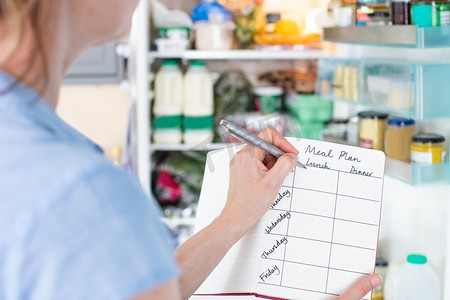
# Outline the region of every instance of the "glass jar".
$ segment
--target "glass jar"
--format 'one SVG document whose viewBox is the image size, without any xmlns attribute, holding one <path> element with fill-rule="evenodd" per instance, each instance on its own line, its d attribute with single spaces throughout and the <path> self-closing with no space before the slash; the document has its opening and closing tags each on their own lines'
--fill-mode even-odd
<svg viewBox="0 0 450 300">
<path fill-rule="evenodd" d="M 377 257 L 376 262 L 376 266 L 375 273 L 379 275 L 384 279 L 386 277 L 388 265 L 388 261 L 385 259 L 381 257 Z M 384 298 L 384 283 L 373 290 L 372 296 L 372 300 L 383 300 Z"/>
<path fill-rule="evenodd" d="M 411 13 L 410 15 L 411 7 L 411 0 L 391 0 L 390 3 L 390 18 L 392 25 L 407 25 L 411 24 Z"/>
<path fill-rule="evenodd" d="M 436 27 L 450 25 L 450 2 L 446 0 L 437 0 L 433 1 L 427 0 L 413 0 L 411 3 L 411 14 L 412 24 L 417 25 L 421 27 L 429 27 L 431 26 Z"/>
<path fill-rule="evenodd" d="M 331 119 L 327 122 L 326 127 L 327 133 L 333 136 L 334 137 L 344 140 L 345 138 L 348 120 L 349 119 Z"/>
<path fill-rule="evenodd" d="M 358 115 L 361 120 L 360 141 L 360 146 L 364 148 L 374 149 L 384 151 L 384 141 L 386 126 L 386 121 L 388 117 L 388 114 L 379 112 L 371 111 L 365 111 L 358 114 Z"/>
<path fill-rule="evenodd" d="M 414 120 L 405 118 L 392 118 L 388 120 L 386 132 L 385 137 L 385 151 L 387 156 L 392 158 L 406 162 L 410 162 L 410 147 L 413 136 L 415 132 L 415 124 Z"/>
<path fill-rule="evenodd" d="M 389 13 L 389 8 L 387 0 L 358 0 L 356 12 L 356 26 L 378 26 L 389 25 L 390 18 Z"/>
<path fill-rule="evenodd" d="M 433 164 L 440 163 L 444 162 L 446 153 L 444 144 L 445 138 L 441 135 L 424 133 L 420 133 L 413 136 L 413 142 L 411 145 L 411 162 L 419 164 Z"/>
</svg>

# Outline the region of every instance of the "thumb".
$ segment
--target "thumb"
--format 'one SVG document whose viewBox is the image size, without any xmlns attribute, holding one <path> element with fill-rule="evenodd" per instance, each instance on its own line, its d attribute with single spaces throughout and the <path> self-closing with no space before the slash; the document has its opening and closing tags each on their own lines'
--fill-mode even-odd
<svg viewBox="0 0 450 300">
<path fill-rule="evenodd" d="M 368 293 L 374 289 L 382 284 L 383 280 L 381 276 L 375 274 L 371 275 L 365 276 L 356 281 L 344 294 L 335 299 L 337 300 L 358 300 L 364 297 Z"/>
<path fill-rule="evenodd" d="M 277 161 L 267 174 L 266 178 L 275 185 L 281 185 L 291 170 L 294 169 L 298 161 L 297 155 L 291 153 L 287 153 L 279 157 Z"/>
</svg>

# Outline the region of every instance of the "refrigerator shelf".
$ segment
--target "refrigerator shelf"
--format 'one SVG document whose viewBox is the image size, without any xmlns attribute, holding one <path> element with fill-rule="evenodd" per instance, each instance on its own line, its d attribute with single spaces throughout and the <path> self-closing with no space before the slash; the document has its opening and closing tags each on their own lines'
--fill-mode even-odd
<svg viewBox="0 0 450 300">
<path fill-rule="evenodd" d="M 420 186 L 425 184 L 438 183 L 450 183 L 450 163 L 448 162 L 437 164 L 428 165 L 412 164 L 386 157 L 385 175 L 386 175 L 411 185 L 416 186 Z M 333 136 L 324 132 L 322 135 L 322 140 L 330 142 L 354 146 L 358 146 L 356 145 L 350 144 L 346 141 Z"/>
<path fill-rule="evenodd" d="M 186 151 L 207 151 L 218 150 L 220 149 L 234 146 L 236 144 L 230 143 L 208 143 L 206 144 L 199 144 L 195 145 L 189 144 L 172 144 L 174 145 L 166 144 L 168 145 L 160 144 L 150 144 L 150 152 L 156 152 L 158 151 L 163 152 Z"/>
<path fill-rule="evenodd" d="M 323 40 L 332 42 L 343 43 L 362 44 L 380 46 L 385 46 L 404 47 L 421 49 L 434 48 L 442 48 L 450 46 L 450 27 L 418 27 L 414 25 L 398 25 L 394 26 L 361 26 L 324 28 Z"/>
<path fill-rule="evenodd" d="M 330 57 L 330 54 L 322 50 L 318 49 L 290 50 L 268 50 L 262 49 L 260 50 L 256 49 L 254 50 L 238 50 L 212 51 L 192 50 L 188 50 L 181 52 L 166 52 L 150 51 L 148 55 L 149 60 L 162 59 L 180 59 L 185 61 L 194 60 L 289 60 L 312 59 L 316 59 Z"/>
<path fill-rule="evenodd" d="M 395 61 L 360 60 L 320 59 L 319 64 L 319 71 L 316 91 L 323 98 L 338 101 L 343 101 L 390 113 L 396 116 L 409 117 L 418 120 L 430 119 L 450 116 L 450 107 L 448 100 L 448 89 L 446 84 L 437 84 L 446 78 L 450 78 L 450 64 L 422 63 L 401 62 Z"/>
</svg>

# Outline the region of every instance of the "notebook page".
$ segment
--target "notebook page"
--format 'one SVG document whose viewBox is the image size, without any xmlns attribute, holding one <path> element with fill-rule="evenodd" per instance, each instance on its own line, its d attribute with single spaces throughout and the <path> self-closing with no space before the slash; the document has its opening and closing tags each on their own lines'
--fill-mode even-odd
<svg viewBox="0 0 450 300">
<path fill-rule="evenodd" d="M 289 175 L 279 193 L 274 205 L 261 221 L 266 226 L 258 233 L 265 238 L 259 254 L 260 259 L 257 279 L 257 294 L 292 299 L 330 299 L 340 294 L 361 276 L 374 272 L 381 208 L 385 158 L 383 152 L 304 139 L 288 139 L 300 152 L 299 157 L 301 162 L 307 166 L 306 170 L 298 167 Z M 370 293 L 363 298 L 371 299 Z"/>
<path fill-rule="evenodd" d="M 238 242 L 234 245 L 215 269 L 195 293 L 196 294 L 249 293 L 254 293 L 256 288 L 255 276 L 258 266 L 258 255 L 260 247 L 259 223 L 251 230 Z M 196 219 L 195 232 L 197 232 L 212 222 L 220 213 L 225 204 L 227 195 L 229 175 L 229 163 L 234 155 L 242 146 L 236 146 L 217 151 L 209 152 L 208 155 Z"/>
</svg>

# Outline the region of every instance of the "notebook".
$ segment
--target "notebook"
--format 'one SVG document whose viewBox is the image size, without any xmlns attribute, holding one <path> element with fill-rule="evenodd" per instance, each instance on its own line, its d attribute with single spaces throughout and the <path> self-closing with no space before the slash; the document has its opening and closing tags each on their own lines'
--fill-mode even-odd
<svg viewBox="0 0 450 300">
<path fill-rule="evenodd" d="M 374 272 L 376 258 L 383 188 L 385 157 L 384 153 L 380 151 L 305 139 L 287 138 L 299 151 L 299 161 L 305 165 L 307 169 L 297 167 L 288 175 L 270 209 L 254 227 L 238 242 L 234 245 L 220 263 L 195 293 L 197 295 L 234 295 L 251 294 L 271 298 L 294 299 L 330 299 L 340 294 L 360 277 Z M 235 146 L 212 152 L 208 155 L 198 209 L 195 228 L 196 233 L 210 223 L 221 211 L 226 201 L 229 176 L 229 163 L 233 156 L 242 146 Z M 371 299 L 370 293 L 362 299 Z"/>
</svg>

